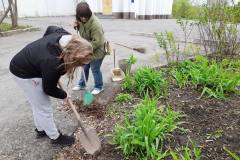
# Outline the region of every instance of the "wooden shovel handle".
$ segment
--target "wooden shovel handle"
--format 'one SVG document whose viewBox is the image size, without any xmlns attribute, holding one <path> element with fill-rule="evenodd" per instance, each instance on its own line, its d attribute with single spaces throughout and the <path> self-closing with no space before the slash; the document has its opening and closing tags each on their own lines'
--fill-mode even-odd
<svg viewBox="0 0 240 160">
<path fill-rule="evenodd" d="M 82 130 L 86 136 L 87 137 L 88 137 L 86 131 L 84 127 L 83 128 L 82 120 L 78 112 L 77 111 L 75 106 L 70 98 L 67 98 L 67 102 L 70 106 L 74 113 L 77 119 Z M 58 82 L 59 87 L 62 89 L 63 89 L 63 88 L 60 82 Z"/>
</svg>

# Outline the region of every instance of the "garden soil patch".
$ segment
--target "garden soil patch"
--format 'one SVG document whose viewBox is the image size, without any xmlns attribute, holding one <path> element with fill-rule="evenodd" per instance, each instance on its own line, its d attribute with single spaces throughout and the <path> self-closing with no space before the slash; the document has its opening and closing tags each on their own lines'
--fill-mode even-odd
<svg viewBox="0 0 240 160">
<path fill-rule="evenodd" d="M 240 154 L 240 96 L 232 95 L 228 99 L 224 100 L 218 100 L 203 98 L 199 99 L 200 93 L 192 89 L 189 88 L 185 89 L 173 89 L 170 94 L 170 103 L 172 107 L 173 105 L 175 110 L 181 111 L 186 115 L 184 128 L 188 129 L 189 131 L 187 134 L 192 140 L 202 147 L 203 156 L 202 159 L 207 160 L 224 160 L 231 159 L 226 153 L 223 149 L 224 146 L 235 153 Z M 186 145 L 188 139 L 185 134 L 181 134 L 175 133 L 174 137 L 170 143 L 174 147 Z"/>
<path fill-rule="evenodd" d="M 200 99 L 200 93 L 192 88 L 178 89 L 180 88 L 172 88 L 169 93 L 169 97 L 167 101 L 175 110 L 183 113 L 187 116 L 181 120 L 185 122 L 183 127 L 188 130 L 185 134 L 179 131 L 175 132 L 165 144 L 165 148 L 172 149 L 187 145 L 188 137 L 194 142 L 202 148 L 203 160 L 231 160 L 223 149 L 224 146 L 235 153 L 240 154 L 240 96 L 231 95 L 225 100 L 208 99 L 203 97 Z M 98 155 L 92 156 L 86 154 L 79 142 L 76 143 L 72 146 L 63 148 L 54 158 L 56 160 L 121 160 L 125 158 L 117 148 L 113 145 L 109 143 L 110 141 L 107 135 L 113 133 L 113 126 L 124 117 L 124 113 L 132 110 L 135 104 L 139 103 L 140 99 L 136 98 L 133 103 L 119 104 L 112 102 L 105 106 L 102 106 L 98 104 L 93 104 L 90 108 L 84 107 L 80 101 L 75 101 L 79 111 L 85 124 L 92 126 L 96 129 L 102 142 L 102 150 Z M 77 130 L 75 134 L 77 138 L 77 141 L 79 141 L 78 136 L 81 130 Z M 136 160 L 133 156 L 130 160 Z"/>
</svg>

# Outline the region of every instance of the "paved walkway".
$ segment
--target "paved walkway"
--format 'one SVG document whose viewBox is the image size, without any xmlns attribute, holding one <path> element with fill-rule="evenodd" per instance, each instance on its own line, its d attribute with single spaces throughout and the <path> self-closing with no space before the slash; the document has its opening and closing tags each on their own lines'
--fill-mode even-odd
<svg viewBox="0 0 240 160">
<path fill-rule="evenodd" d="M 41 37 L 48 25 L 56 25 L 61 26 L 72 33 L 75 33 L 71 25 L 75 17 L 47 17 L 45 18 L 27 18 L 19 20 L 20 24 L 31 25 L 35 27 L 39 27 L 40 31 L 22 33 L 8 37 L 4 37 L 0 38 L 0 101 L 0 159 L 7 160 L 17 159 L 20 160 L 50 160 L 57 149 L 51 146 L 48 139 L 35 139 L 31 109 L 22 92 L 12 79 L 11 75 L 8 70 L 9 62 L 14 55 L 27 44 Z M 135 47 L 146 47 L 147 53 L 143 55 L 126 49 L 116 45 L 116 60 L 127 58 L 132 53 L 138 58 L 137 66 L 146 65 L 160 65 L 165 63 L 163 56 L 161 55 L 155 39 L 147 37 L 133 35 L 136 33 L 150 33 L 163 31 L 167 30 L 172 31 L 178 35 L 181 33 L 174 20 L 150 20 L 144 21 L 140 20 L 136 21 L 132 20 L 102 19 L 102 21 L 107 38 L 111 41 L 120 43 Z M 53 99 L 53 106 L 55 113 L 56 124 L 63 133 L 71 133 L 75 130 L 77 123 L 74 117 L 58 109 L 62 100 Z M 108 86 L 112 83 L 110 79 L 111 76 L 110 71 L 113 67 L 113 56 L 106 56 L 102 67 L 105 85 Z M 89 88 L 91 87 L 92 76 L 90 78 Z M 69 85 L 68 88 L 72 87 L 76 81 L 74 83 Z M 66 77 L 62 81 L 66 82 Z M 76 92 L 73 96 L 77 96 Z"/>
</svg>

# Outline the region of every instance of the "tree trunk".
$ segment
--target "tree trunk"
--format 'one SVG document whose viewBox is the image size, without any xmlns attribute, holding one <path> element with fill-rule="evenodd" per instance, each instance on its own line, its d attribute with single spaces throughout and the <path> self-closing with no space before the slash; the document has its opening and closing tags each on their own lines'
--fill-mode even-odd
<svg viewBox="0 0 240 160">
<path fill-rule="evenodd" d="M 11 15 L 12 27 L 12 28 L 16 28 L 18 25 L 18 21 L 17 6 L 17 0 L 8 0 L 10 8 Z"/>
<path fill-rule="evenodd" d="M 17 0 L 8 0 L 8 3 L 10 7 L 11 18 L 12 22 L 12 28 L 16 28 L 18 25 L 18 21 L 17 6 Z"/>
<path fill-rule="evenodd" d="M 13 8 L 14 12 L 13 15 L 14 19 L 13 22 L 14 20 L 13 25 L 13 26 L 17 27 L 18 25 L 18 17 L 17 4 L 17 0 L 14 0 L 14 5 L 13 6 L 14 10 Z"/>
<path fill-rule="evenodd" d="M 7 15 L 10 10 L 10 4 L 7 9 L 3 15 L 0 19 L 0 24 L 1 24 Z"/>
</svg>

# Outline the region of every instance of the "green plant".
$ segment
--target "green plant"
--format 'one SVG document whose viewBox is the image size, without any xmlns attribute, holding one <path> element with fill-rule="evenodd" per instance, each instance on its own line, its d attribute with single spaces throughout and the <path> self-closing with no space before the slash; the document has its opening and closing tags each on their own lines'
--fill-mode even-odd
<svg viewBox="0 0 240 160">
<path fill-rule="evenodd" d="M 118 145 L 118 148 L 122 150 L 124 154 L 128 156 L 131 155 L 136 155 L 142 158 L 147 159 L 161 159 L 158 157 L 163 157 L 167 156 L 167 152 L 162 153 L 161 146 L 162 142 L 174 131 L 179 128 L 182 123 L 178 120 L 184 116 L 176 112 L 175 112 L 169 108 L 166 108 L 160 111 L 157 106 L 157 100 L 151 99 L 147 96 L 146 96 L 141 104 L 137 105 L 137 106 L 131 117 L 126 116 L 122 124 L 117 124 L 115 128 L 115 132 L 113 135 L 113 140 L 114 144 Z"/>
<path fill-rule="evenodd" d="M 151 96 L 161 96 L 165 94 L 167 89 L 167 81 L 165 80 L 162 72 L 146 66 L 144 67 L 136 70 L 136 71 L 133 78 L 134 80 L 134 87 L 136 91 L 139 95 L 143 96 L 147 93 Z"/>
<path fill-rule="evenodd" d="M 207 134 L 207 139 L 210 140 L 208 139 L 215 140 L 223 136 L 224 131 L 221 129 L 217 129 L 217 130 L 211 133 Z"/>
<path fill-rule="evenodd" d="M 235 160 L 240 160 L 240 156 L 239 156 L 226 148 L 227 147 L 223 147 L 224 150 Z"/>
<path fill-rule="evenodd" d="M 134 81 L 131 77 L 130 73 L 127 73 L 123 80 L 121 84 L 122 88 L 127 91 L 132 91 L 134 87 Z"/>
<path fill-rule="evenodd" d="M 135 64 L 137 61 L 137 59 L 132 53 L 128 59 L 127 58 L 127 63 L 130 65 Z"/>
<path fill-rule="evenodd" d="M 107 115 L 111 117 L 115 116 L 113 117 L 115 117 L 121 113 L 120 110 L 119 106 L 111 105 L 107 107 Z"/>
<path fill-rule="evenodd" d="M 202 91 L 201 96 L 205 95 L 205 94 L 209 96 L 209 97 L 220 98 L 224 98 L 226 93 L 229 92 L 233 92 L 237 93 L 236 88 L 239 85 L 240 81 L 240 75 L 230 68 L 224 68 L 221 62 L 218 63 L 214 60 L 210 61 L 206 58 L 202 56 L 197 56 L 195 61 L 193 61 L 187 60 L 183 62 L 178 64 L 176 68 L 173 69 L 172 74 L 178 85 L 180 87 L 188 85 L 192 85 L 201 89 Z"/>
<path fill-rule="evenodd" d="M 126 71 L 127 74 L 129 74 L 131 69 L 131 66 L 137 62 L 137 59 L 132 53 L 128 58 L 126 62 L 127 66 Z"/>
<path fill-rule="evenodd" d="M 165 50 L 165 54 L 166 58 L 168 64 L 173 63 L 176 59 L 178 62 L 179 56 L 179 46 L 178 48 L 179 44 L 176 41 L 172 32 L 164 31 L 166 32 L 154 33 L 154 35 L 157 40 L 159 47 L 164 49 Z"/>
<path fill-rule="evenodd" d="M 126 93 L 120 93 L 115 97 L 115 101 L 120 102 L 118 103 L 122 103 L 132 101 L 132 96 Z"/>
<path fill-rule="evenodd" d="M 190 140 L 189 140 L 191 144 L 191 148 L 190 149 L 189 143 L 188 141 L 187 145 L 180 150 L 174 151 L 170 151 L 171 157 L 172 155 L 173 160 L 200 160 L 202 155 L 201 154 L 201 148 L 197 146 Z"/>
<path fill-rule="evenodd" d="M 223 68 L 227 70 L 231 70 L 235 72 L 237 75 L 239 73 L 240 75 L 240 59 L 230 59 L 232 60 L 228 59 L 223 59 L 221 63 L 222 63 Z"/>
</svg>

